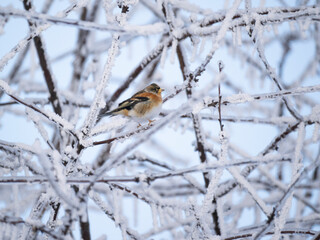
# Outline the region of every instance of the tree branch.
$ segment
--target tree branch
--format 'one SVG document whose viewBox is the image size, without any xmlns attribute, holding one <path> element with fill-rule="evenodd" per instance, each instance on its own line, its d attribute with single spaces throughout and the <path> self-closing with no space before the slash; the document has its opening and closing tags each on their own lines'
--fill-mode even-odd
<svg viewBox="0 0 320 240">
<path fill-rule="evenodd" d="M 53 76 L 50 69 L 48 59 L 47 59 L 42 39 L 41 39 L 40 35 L 38 35 L 33 38 L 36 49 L 38 54 L 40 66 L 41 66 L 44 76 L 50 95 L 49 100 L 51 103 L 55 113 L 60 116 L 62 116 L 62 110 L 56 87 L 53 78 Z M 24 8 L 28 11 L 32 8 L 31 1 L 32 0 L 23 0 Z M 33 27 L 37 27 L 35 23 L 28 21 L 30 27 L 31 32 Z"/>
</svg>

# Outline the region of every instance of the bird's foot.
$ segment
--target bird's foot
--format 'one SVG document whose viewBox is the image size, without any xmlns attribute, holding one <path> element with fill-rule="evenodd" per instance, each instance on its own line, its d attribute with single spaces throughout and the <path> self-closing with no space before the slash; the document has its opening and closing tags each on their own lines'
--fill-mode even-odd
<svg viewBox="0 0 320 240">
<path fill-rule="evenodd" d="M 151 126 L 152 124 L 155 120 L 147 120 L 149 121 L 148 126 Z"/>
</svg>

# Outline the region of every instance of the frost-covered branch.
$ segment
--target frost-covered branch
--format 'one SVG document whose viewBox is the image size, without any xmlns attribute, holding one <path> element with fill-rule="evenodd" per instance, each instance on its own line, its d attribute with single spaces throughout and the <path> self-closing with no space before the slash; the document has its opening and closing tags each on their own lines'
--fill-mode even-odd
<svg viewBox="0 0 320 240">
<path fill-rule="evenodd" d="M 0 80 L 0 88 L 9 96 L 17 102 L 38 113 L 42 115 L 54 123 L 62 128 L 63 130 L 68 132 L 76 137 L 77 137 L 75 133 L 73 133 L 74 126 L 70 123 L 64 119 L 54 113 L 51 113 L 47 111 L 44 111 L 31 104 L 25 102 L 21 99 L 19 97 L 15 96 L 12 90 L 7 84 L 7 83 L 2 80 Z"/>
<path fill-rule="evenodd" d="M 24 220 L 22 218 L 7 216 L 0 216 L 0 222 L 2 223 L 14 225 L 24 224 L 30 226 L 36 230 L 40 231 L 47 234 L 54 239 L 58 239 L 61 240 L 65 238 L 61 237 L 58 233 L 56 233 L 51 229 L 45 225 L 41 223 L 32 221 Z"/>
<path fill-rule="evenodd" d="M 94 30 L 110 32 L 131 34 L 138 35 L 143 35 L 156 34 L 165 32 L 164 25 L 160 23 L 156 23 L 152 25 L 142 26 L 132 26 L 122 27 L 114 25 L 104 25 L 86 21 L 67 19 L 66 18 L 50 16 L 45 14 L 37 13 L 33 13 L 17 10 L 19 9 L 5 8 L 7 9 L 0 8 L 0 15 L 6 15 L 18 17 L 22 17 L 28 19 L 30 19 L 44 23 L 60 24 L 65 25 L 71 26 L 85 30 Z"/>
<path fill-rule="evenodd" d="M 1 0 L 0 5 L 0 86 L 0 239 L 7 239 L 125 239 L 265 239 L 319 239 L 319 234 L 315 230 L 320 225 L 318 199 L 320 172 L 320 100 L 319 70 L 320 48 L 320 1 L 263 1 L 239 0 L 227 1 L 125 0 L 37 1 Z M 153 91 L 147 93 L 139 91 L 154 82 L 165 90 L 162 94 L 162 108 L 158 116 L 147 111 L 155 105 Z M 130 104 L 123 107 L 123 115 L 98 117 L 127 100 Z"/>
</svg>

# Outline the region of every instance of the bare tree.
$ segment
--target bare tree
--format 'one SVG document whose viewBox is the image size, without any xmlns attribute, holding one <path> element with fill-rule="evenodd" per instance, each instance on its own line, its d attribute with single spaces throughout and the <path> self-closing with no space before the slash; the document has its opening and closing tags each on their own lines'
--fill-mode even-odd
<svg viewBox="0 0 320 240">
<path fill-rule="evenodd" d="M 320 6 L 319 1 L 264 1 L 238 0 L 230 1 L 126 0 L 40 1 L 25 0 L 21 1 L 1 1 L 0 6 L 0 79 L 0 239 L 7 239 L 140 239 L 320 239 L 320 179 L 319 175 L 320 153 L 319 131 L 320 117 Z M 139 126 L 133 119 L 118 116 L 98 119 L 98 115 L 115 107 L 119 102 L 153 82 L 166 89 L 161 115 L 151 124 Z"/>
</svg>

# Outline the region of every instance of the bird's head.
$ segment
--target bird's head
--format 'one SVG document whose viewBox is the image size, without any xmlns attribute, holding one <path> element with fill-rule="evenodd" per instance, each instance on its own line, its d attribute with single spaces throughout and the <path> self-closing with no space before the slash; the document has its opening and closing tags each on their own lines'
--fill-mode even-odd
<svg viewBox="0 0 320 240">
<path fill-rule="evenodd" d="M 157 84 L 153 83 L 151 84 L 145 88 L 145 91 L 148 92 L 157 94 L 161 94 L 162 91 L 164 91 L 164 89 L 160 88 Z"/>
</svg>

